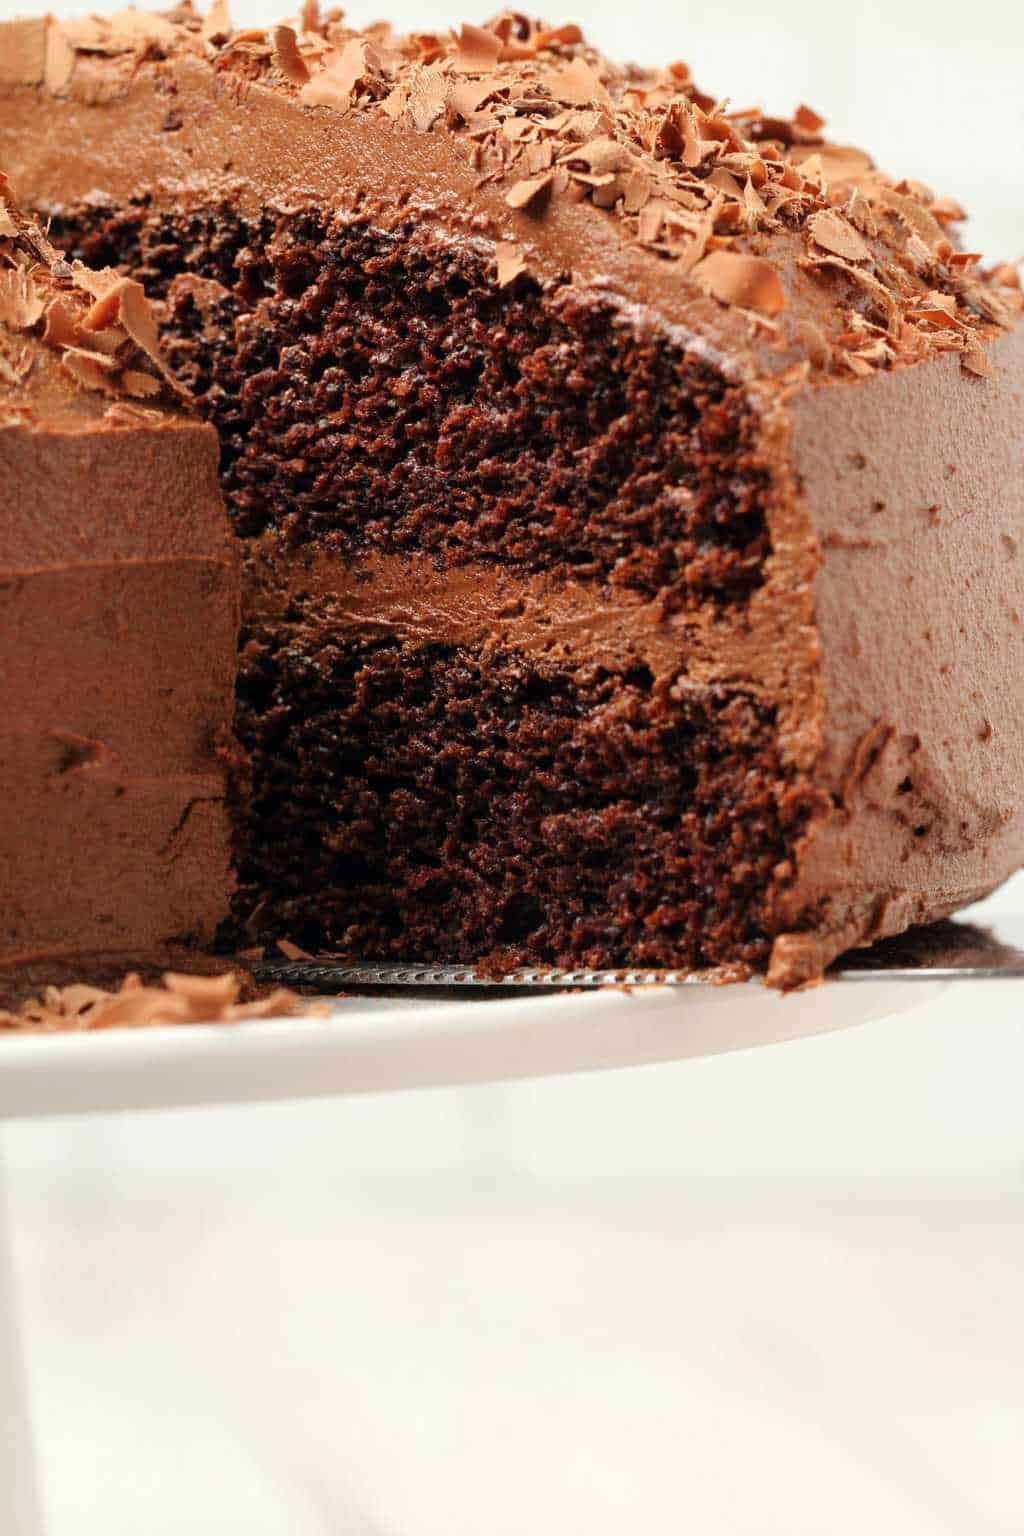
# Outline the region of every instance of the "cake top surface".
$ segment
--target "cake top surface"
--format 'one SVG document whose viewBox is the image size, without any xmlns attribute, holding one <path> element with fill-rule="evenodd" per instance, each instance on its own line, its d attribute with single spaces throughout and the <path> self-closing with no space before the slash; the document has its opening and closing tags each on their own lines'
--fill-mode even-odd
<svg viewBox="0 0 1024 1536">
<path fill-rule="evenodd" d="M 69 431 L 166 422 L 168 406 L 182 394 L 163 360 L 155 321 L 141 285 L 110 270 L 95 270 L 63 258 L 36 223 L 17 208 L 5 177 L 0 173 L 0 426 L 57 427 Z"/>
<path fill-rule="evenodd" d="M 244 89 L 293 99 L 299 109 L 339 114 L 350 123 L 389 121 L 421 135 L 445 136 L 480 191 L 498 189 L 517 238 L 496 241 L 498 281 L 507 283 L 532 266 L 532 252 L 552 242 L 544 226 L 559 205 L 585 205 L 592 217 L 574 222 L 581 239 L 601 221 L 660 270 L 656 286 L 663 292 L 667 274 L 696 299 L 741 321 L 730 333 L 773 355 L 771 373 L 793 365 L 825 375 L 857 376 L 953 350 L 971 373 L 990 372 L 984 341 L 1014 324 L 1022 306 L 1018 273 L 1008 264 L 983 271 L 978 254 L 960 248 L 955 231 L 964 211 L 919 183 L 885 176 L 864 151 L 828 142 L 820 115 L 803 105 L 789 118 L 767 116 L 759 109 L 738 109 L 701 91 L 682 62 L 656 72 L 614 65 L 587 43 L 576 24 L 552 27 L 508 11 L 481 27 L 397 36 L 385 23 L 355 32 L 336 10 L 320 17 L 314 0 L 306 0 L 301 16 L 277 27 L 234 29 L 224 0 L 202 18 L 187 2 L 159 16 L 126 9 L 111 17 L 23 23 L 0 76 L 102 104 L 133 78 L 140 64 L 192 56 Z"/>
</svg>

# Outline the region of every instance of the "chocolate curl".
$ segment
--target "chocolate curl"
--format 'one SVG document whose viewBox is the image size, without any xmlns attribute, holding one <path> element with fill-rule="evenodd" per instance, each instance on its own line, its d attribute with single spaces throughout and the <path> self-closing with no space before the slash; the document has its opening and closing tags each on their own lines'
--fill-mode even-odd
<svg viewBox="0 0 1024 1536">
<path fill-rule="evenodd" d="M 776 268 L 765 259 L 722 250 L 712 252 L 695 267 L 693 275 L 705 290 L 723 303 L 754 310 L 766 316 L 774 316 L 784 309 L 786 302 L 785 291 Z"/>
<path fill-rule="evenodd" d="M 296 33 L 291 27 L 280 25 L 275 27 L 273 35 L 274 41 L 275 60 L 282 73 L 291 83 L 301 87 L 310 80 L 310 71 L 298 48 Z"/>
<path fill-rule="evenodd" d="M 102 291 L 88 311 L 82 323 L 83 332 L 99 331 L 118 323 L 154 365 L 161 377 L 174 392 L 185 398 L 190 398 L 188 392 L 176 379 L 163 356 L 156 323 L 142 285 L 133 279 L 116 277 L 112 283 L 105 283 L 105 274 L 89 274 L 99 280 L 91 291 L 102 286 Z M 84 286 L 79 273 L 75 278 Z"/>
<path fill-rule="evenodd" d="M 226 0 L 214 0 L 210 10 L 202 24 L 200 35 L 207 42 L 218 43 L 227 41 L 231 36 L 233 28 Z"/>
</svg>

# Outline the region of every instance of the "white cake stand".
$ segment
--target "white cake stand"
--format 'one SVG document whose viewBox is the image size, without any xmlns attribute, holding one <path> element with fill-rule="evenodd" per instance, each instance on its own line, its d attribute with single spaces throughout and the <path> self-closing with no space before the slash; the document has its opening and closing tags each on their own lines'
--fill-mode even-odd
<svg viewBox="0 0 1024 1536">
<path fill-rule="evenodd" d="M 874 978 L 832 983 L 784 999 L 756 983 L 719 987 L 697 984 L 683 987 L 459 1000 L 348 997 L 332 1005 L 328 1016 L 260 1021 L 242 1026 L 190 1026 L 61 1036 L 15 1036 L 0 1039 L 0 1120 L 382 1092 L 625 1067 L 754 1048 L 866 1023 L 931 1003 L 954 982 L 947 977 L 904 980 Z M 5 1536 L 40 1536 L 44 1530 L 33 1467 L 33 1443 L 20 1342 L 0 1143 L 0 1531 Z"/>
</svg>

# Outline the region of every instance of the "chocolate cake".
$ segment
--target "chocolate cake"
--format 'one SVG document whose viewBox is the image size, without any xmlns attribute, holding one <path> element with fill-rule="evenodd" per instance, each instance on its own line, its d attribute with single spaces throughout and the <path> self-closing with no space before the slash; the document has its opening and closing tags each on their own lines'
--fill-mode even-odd
<svg viewBox="0 0 1024 1536">
<path fill-rule="evenodd" d="M 513 14 L 448 35 L 354 32 L 307 4 L 300 28 L 234 30 L 221 2 L 210 12 L 15 23 L 0 31 L 0 162 L 69 255 L 139 277 L 162 306 L 170 364 L 219 434 L 221 485 L 243 556 L 243 625 L 236 723 L 248 768 L 235 782 L 237 889 L 232 931 L 382 959 L 759 968 L 783 986 L 816 976 L 839 950 L 944 914 L 988 891 L 1024 861 L 1024 562 L 1024 332 L 1016 273 L 982 268 L 956 240 L 959 207 L 916 183 L 886 178 L 863 152 L 829 143 L 810 108 L 789 119 L 725 110 L 677 63 L 658 74 L 611 66 L 570 26 L 548 28 Z"/>
<path fill-rule="evenodd" d="M 4 725 L 4 792 L 0 802 L 0 996 L 96 962 L 101 952 L 115 971 L 126 957 L 212 941 L 232 890 L 224 753 L 230 729 L 238 620 L 238 571 L 218 486 L 216 434 L 179 407 L 179 386 L 169 384 L 152 319 L 139 283 L 67 262 L 14 207 L 0 177 L 0 712 Z"/>
</svg>

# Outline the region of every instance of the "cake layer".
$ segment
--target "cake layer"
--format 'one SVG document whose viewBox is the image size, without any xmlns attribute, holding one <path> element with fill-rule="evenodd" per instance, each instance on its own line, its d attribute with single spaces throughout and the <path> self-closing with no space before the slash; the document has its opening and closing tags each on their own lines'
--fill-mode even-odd
<svg viewBox="0 0 1024 1536">
<path fill-rule="evenodd" d="M 89 205 L 62 208 L 52 231 L 71 253 L 134 273 L 167 304 L 165 331 L 173 364 L 221 435 L 224 492 L 235 527 L 246 538 L 269 527 L 286 528 L 292 544 L 326 539 L 337 552 L 429 550 L 451 561 L 495 559 L 521 568 L 592 575 L 651 594 L 663 590 L 679 606 L 695 599 L 736 600 L 760 584 L 769 543 L 765 515 L 769 472 L 759 453 L 759 422 L 746 393 L 697 349 L 678 344 L 656 326 L 638 327 L 606 301 L 560 282 L 543 292 L 528 275 L 499 288 L 490 249 L 432 236 L 411 218 L 397 227 L 356 210 L 342 217 L 316 209 L 246 221 L 231 205 L 117 211 Z"/>
<path fill-rule="evenodd" d="M 264 627 L 254 621 L 242 651 L 237 730 L 249 756 L 251 780 L 244 804 L 237 910 L 251 939 L 285 935 L 302 944 L 379 957 L 493 958 L 497 963 L 704 965 L 764 963 L 775 927 L 771 898 L 814 801 L 813 790 L 779 762 L 772 709 L 740 691 L 655 679 L 646 666 L 573 665 L 484 645 L 453 645 L 379 633 L 340 635 L 329 613 L 313 602 Z"/>
</svg>

